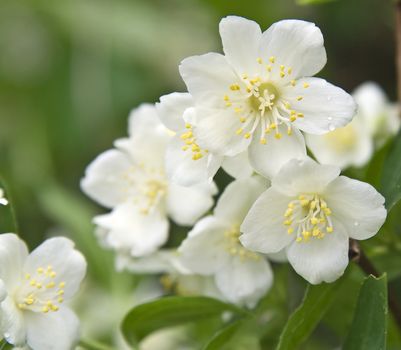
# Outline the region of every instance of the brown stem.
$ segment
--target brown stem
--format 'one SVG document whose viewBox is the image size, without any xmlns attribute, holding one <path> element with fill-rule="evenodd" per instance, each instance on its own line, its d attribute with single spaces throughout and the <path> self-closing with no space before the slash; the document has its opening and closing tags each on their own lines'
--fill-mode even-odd
<svg viewBox="0 0 401 350">
<path fill-rule="evenodd" d="M 398 96 L 398 102 L 401 106 L 401 0 L 397 0 L 395 4 L 395 29 L 396 51 L 396 60 L 397 74 Z M 401 119 L 401 109 L 399 115 Z"/>
<path fill-rule="evenodd" d="M 349 253 L 350 260 L 355 261 L 358 265 L 366 274 L 375 276 L 379 278 L 380 274 L 376 269 L 372 263 L 364 253 L 356 240 L 350 240 L 350 244 Z M 396 294 L 392 288 L 388 285 L 388 300 L 389 308 L 397 325 L 401 330 L 401 307 L 397 299 Z"/>
</svg>

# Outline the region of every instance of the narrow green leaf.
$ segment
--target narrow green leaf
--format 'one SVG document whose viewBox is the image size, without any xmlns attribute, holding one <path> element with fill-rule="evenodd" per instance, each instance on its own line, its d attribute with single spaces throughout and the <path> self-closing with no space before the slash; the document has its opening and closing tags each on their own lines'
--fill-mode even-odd
<svg viewBox="0 0 401 350">
<path fill-rule="evenodd" d="M 279 342 L 276 350 L 289 350 L 298 349 L 300 344 L 301 344 L 308 338 L 324 315 L 336 296 L 336 292 L 342 280 L 330 284 L 308 285 L 303 301 L 290 317 L 280 336 Z"/>
<path fill-rule="evenodd" d="M 360 292 L 352 324 L 343 348 L 345 350 L 360 350 L 373 349 L 377 350 L 386 349 L 387 323 L 388 304 L 387 299 L 387 278 L 385 273 L 381 277 L 377 278 L 371 275 L 366 278 L 363 283 Z"/>
<path fill-rule="evenodd" d="M 233 348 L 232 344 L 231 344 L 242 327 L 246 319 L 240 319 L 233 322 L 218 332 L 216 334 L 209 342 L 205 347 L 204 350 L 216 350 L 231 349 Z"/>
<path fill-rule="evenodd" d="M 206 297 L 183 297 L 173 296 L 171 297 L 166 297 L 134 307 L 125 317 L 122 323 L 122 332 L 126 339 L 130 344 L 134 345 L 141 341 L 144 337 L 157 330 L 190 322 L 194 322 L 221 315 L 223 312 L 228 311 L 238 314 L 246 314 L 246 312 L 233 305 L 222 302 L 218 300 Z"/>
<path fill-rule="evenodd" d="M 381 192 L 386 200 L 386 207 L 389 211 L 401 198 L 401 130 L 393 142 L 393 143 L 384 164 L 381 181 Z"/>
<path fill-rule="evenodd" d="M 9 195 L 6 184 L 5 184 L 4 180 L 0 178 L 0 193 L 0 199 L 2 199 L 0 206 L 0 233 L 18 233 L 17 226 L 14 213 L 12 200 Z M 1 198 L 2 196 L 5 198 Z"/>
</svg>

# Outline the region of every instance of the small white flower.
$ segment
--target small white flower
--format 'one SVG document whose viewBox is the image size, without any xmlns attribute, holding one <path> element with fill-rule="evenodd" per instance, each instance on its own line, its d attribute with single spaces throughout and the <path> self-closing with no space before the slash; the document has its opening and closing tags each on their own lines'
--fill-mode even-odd
<svg viewBox="0 0 401 350">
<path fill-rule="evenodd" d="M 126 254 L 117 254 L 117 270 L 126 270 L 138 274 L 163 274 L 160 280 L 165 292 L 170 293 L 174 293 L 180 295 L 201 295 L 216 298 L 224 301 L 225 299 L 216 286 L 213 278 L 209 276 L 197 275 L 185 267 L 179 258 L 179 255 L 175 249 L 161 249 L 161 250 L 143 257 L 135 258 Z"/>
<path fill-rule="evenodd" d="M 97 157 L 88 167 L 84 178 L 80 184 L 86 194 L 107 208 L 113 208 L 111 213 L 98 216 L 93 220 L 103 231 L 103 244 L 116 250 L 123 250 L 134 256 L 146 255 L 156 250 L 165 243 L 168 237 L 169 222 L 168 217 L 172 218 L 175 222 L 181 225 L 191 225 L 213 205 L 212 195 L 217 191 L 214 183 L 205 183 L 192 187 L 182 187 L 169 182 L 165 174 L 165 155 L 167 146 L 174 135 L 159 122 L 155 107 L 151 105 L 143 105 L 131 113 L 129 121 L 129 138 L 115 141 L 116 149 L 108 150 Z"/>
<path fill-rule="evenodd" d="M 214 215 L 201 219 L 189 233 L 187 238 L 182 243 L 178 250 L 183 265 L 193 272 L 208 276 L 214 276 L 217 287 L 228 301 L 253 307 L 271 286 L 273 277 L 272 271 L 268 262 L 263 255 L 250 251 L 242 246 L 239 240 L 240 233 L 239 228 L 249 209 L 255 200 L 267 187 L 260 178 L 253 178 L 237 180 L 227 186 L 219 200 L 214 211 Z"/>
<path fill-rule="evenodd" d="M 1 234 L 0 239 L 0 325 L 1 333 L 8 342 L 16 346 L 25 346 L 37 350 L 69 350 L 78 339 L 78 332 L 79 322 L 76 316 L 64 303 L 76 293 L 86 272 L 86 262 L 82 254 L 75 250 L 73 242 L 65 238 L 60 237 L 48 239 L 28 255 L 27 246 L 14 234 Z"/>
<path fill-rule="evenodd" d="M 387 139 L 398 131 L 400 123 L 397 113 L 397 108 L 388 102 L 386 97 L 380 87 L 373 83 L 365 83 L 356 89 L 353 96 L 358 105 L 358 112 L 353 121 L 344 127 L 335 130 L 324 135 L 306 135 L 307 144 L 314 155 L 319 162 L 325 164 L 334 164 L 344 169 L 350 166 L 360 167 L 365 165 L 371 159 L 374 149 L 374 145 L 381 146 Z"/>
<path fill-rule="evenodd" d="M 355 113 L 355 103 L 350 95 L 322 79 L 309 77 L 320 71 L 326 63 L 326 55 L 320 30 L 312 23 L 296 20 L 285 20 L 275 23 L 266 31 L 262 33 L 258 24 L 240 17 L 230 16 L 220 21 L 220 33 L 223 44 L 224 55 L 213 53 L 187 58 L 181 64 L 180 71 L 190 94 L 194 97 L 197 116 L 197 123 L 195 133 L 199 145 L 215 154 L 232 156 L 248 149 L 250 162 L 256 171 L 271 178 L 287 160 L 305 157 L 305 145 L 303 136 L 300 131 L 315 134 L 323 134 L 347 124 Z"/>
<path fill-rule="evenodd" d="M 323 282 L 332 282 L 342 275 L 348 263 L 348 252 L 349 238 L 360 240 L 369 238 L 376 234 L 386 218 L 386 211 L 383 205 L 385 200 L 371 185 L 339 175 L 340 171 L 338 167 L 327 165 L 320 165 L 310 159 L 300 161 L 293 160 L 286 164 L 272 181 L 272 186 L 258 198 L 245 219 L 241 227 L 242 234 L 240 240 L 244 246 L 254 251 L 265 253 L 274 253 L 286 248 L 288 260 L 297 273 L 313 284 Z"/>
<path fill-rule="evenodd" d="M 189 186 L 209 181 L 213 178 L 220 166 L 230 175 L 236 178 L 244 178 L 248 177 L 254 172 L 247 159 L 247 153 L 243 152 L 233 157 L 225 157 L 216 155 L 211 153 L 207 150 L 200 148 L 195 137 L 196 121 L 196 112 L 193 99 L 189 93 L 171 93 L 160 98 L 160 103 L 156 104 L 159 116 L 163 124 L 168 128 L 176 133 L 169 145 L 166 155 L 166 169 L 168 178 L 173 182 L 183 186 Z"/>
<path fill-rule="evenodd" d="M 5 197 L 5 194 L 3 189 L 1 187 L 0 189 L 0 205 L 8 205 L 8 201 Z"/>
</svg>

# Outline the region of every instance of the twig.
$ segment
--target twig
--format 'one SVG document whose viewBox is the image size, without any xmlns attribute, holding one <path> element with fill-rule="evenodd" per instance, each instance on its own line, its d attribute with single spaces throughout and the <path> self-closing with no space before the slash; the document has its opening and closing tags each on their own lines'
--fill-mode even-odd
<svg viewBox="0 0 401 350">
<path fill-rule="evenodd" d="M 350 260 L 356 262 L 358 265 L 366 274 L 375 276 L 379 278 L 380 274 L 362 250 L 357 241 L 351 239 L 350 241 L 349 256 Z M 391 286 L 388 286 L 388 300 L 389 308 L 393 316 L 393 317 L 399 328 L 401 331 L 401 307 Z"/>
</svg>

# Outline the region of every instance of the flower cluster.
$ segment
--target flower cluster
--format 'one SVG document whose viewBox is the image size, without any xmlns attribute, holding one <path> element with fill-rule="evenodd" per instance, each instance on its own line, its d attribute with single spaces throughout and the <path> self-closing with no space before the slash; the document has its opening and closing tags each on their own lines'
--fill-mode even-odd
<svg viewBox="0 0 401 350">
<path fill-rule="evenodd" d="M 155 273 L 164 274 L 161 280 L 167 290 L 183 294 L 206 294 L 252 308 L 273 284 L 273 270 L 269 261 L 280 262 L 288 260 L 296 272 L 311 283 L 332 282 L 342 275 L 348 263 L 349 239 L 368 239 L 377 233 L 386 218 L 384 199 L 371 185 L 340 175 L 340 168 L 364 164 L 371 155 L 375 136 L 379 144 L 399 127 L 391 117 L 390 108 L 384 97 L 374 99 L 379 90 L 372 84 L 358 88 L 353 97 L 340 88 L 314 76 L 327 63 L 322 33 L 313 23 L 296 20 L 284 20 L 276 23 L 263 33 L 255 22 L 231 15 L 219 22 L 224 54 L 209 53 L 184 59 L 178 68 L 189 92 L 175 92 L 161 97 L 156 105 L 142 105 L 131 113 L 129 120 L 129 138 L 115 141 L 115 148 L 102 153 L 87 168 L 81 187 L 88 196 L 111 211 L 93 218 L 101 245 L 116 251 L 117 269 L 126 269 L 135 273 Z M 235 179 L 223 190 L 214 207 L 213 197 L 218 191 L 212 179 L 221 168 Z M 177 240 L 170 228 L 170 219 L 180 226 L 191 226 L 185 239 L 171 247 Z M 307 144 L 317 161 L 307 157 Z M 359 103 L 359 114 L 352 121 Z"/>
</svg>

